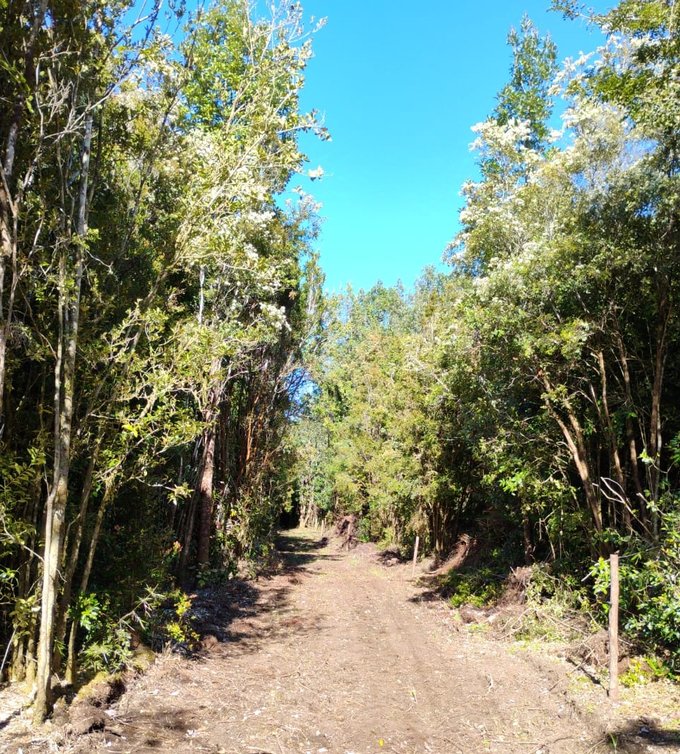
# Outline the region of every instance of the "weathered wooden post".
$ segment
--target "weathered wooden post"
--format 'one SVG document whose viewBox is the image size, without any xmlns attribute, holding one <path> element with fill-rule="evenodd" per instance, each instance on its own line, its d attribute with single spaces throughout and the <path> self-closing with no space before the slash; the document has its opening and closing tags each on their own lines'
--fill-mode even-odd
<svg viewBox="0 0 680 754">
<path fill-rule="evenodd" d="M 610 599 L 609 622 L 609 696 L 612 701 L 618 701 L 619 697 L 618 668 L 619 648 L 618 626 L 619 612 L 619 557 L 618 552 L 610 555 Z"/>
<path fill-rule="evenodd" d="M 417 534 L 415 542 L 413 558 L 412 573 L 412 577 L 415 577 L 415 573 L 418 554 L 419 546 L 419 537 Z"/>
</svg>

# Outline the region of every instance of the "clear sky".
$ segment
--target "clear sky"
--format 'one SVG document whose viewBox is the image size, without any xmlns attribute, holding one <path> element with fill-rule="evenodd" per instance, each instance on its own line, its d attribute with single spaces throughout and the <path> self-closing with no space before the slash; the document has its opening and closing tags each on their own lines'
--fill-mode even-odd
<svg viewBox="0 0 680 754">
<path fill-rule="evenodd" d="M 323 165 L 325 178 L 303 186 L 323 204 L 321 215 L 326 219 L 318 245 L 329 291 L 341 291 L 349 282 L 355 288 L 372 286 L 378 279 L 391 286 L 400 278 L 409 288 L 426 264 L 445 268 L 440 259 L 447 243 L 457 233 L 461 184 L 475 175 L 474 157 L 469 151 L 472 125 L 488 117 L 495 105 L 495 95 L 507 81 L 512 54 L 505 41 L 510 26 L 517 27 L 526 11 L 542 33 L 550 33 L 557 45 L 560 59 L 597 48 L 603 38 L 580 22 L 564 21 L 559 14 L 547 11 L 549 0 L 428 0 L 416 4 L 397 0 L 303 0 L 306 16 L 327 17 L 328 23 L 314 39 L 315 58 L 309 63 L 302 105 L 322 111 L 332 136 L 330 144 L 306 137 L 303 144 L 312 168 Z M 601 0 L 589 3 L 601 12 L 614 3 Z"/>
</svg>

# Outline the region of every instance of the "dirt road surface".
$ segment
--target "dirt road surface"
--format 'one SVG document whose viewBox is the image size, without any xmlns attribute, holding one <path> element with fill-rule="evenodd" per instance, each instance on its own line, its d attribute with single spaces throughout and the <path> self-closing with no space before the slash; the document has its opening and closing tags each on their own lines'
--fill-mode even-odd
<svg viewBox="0 0 680 754">
<path fill-rule="evenodd" d="M 296 531 L 281 538 L 284 567 L 272 575 L 203 596 L 201 608 L 214 624 L 204 627 L 206 649 L 199 658 L 164 655 L 106 712 L 104 729 L 50 744 L 51 751 L 124 753 L 203 752 L 214 754 L 359 754 L 369 753 L 438 754 L 582 754 L 611 751 L 596 724 L 568 700 L 566 669 L 556 660 L 534 658 L 455 624 L 452 613 L 442 602 L 422 600 L 423 589 L 411 580 L 410 566 L 384 567 L 367 551 L 341 551 L 337 543 L 319 544 L 318 535 Z M 46 744 L 37 737 L 23 752 L 36 751 Z"/>
</svg>

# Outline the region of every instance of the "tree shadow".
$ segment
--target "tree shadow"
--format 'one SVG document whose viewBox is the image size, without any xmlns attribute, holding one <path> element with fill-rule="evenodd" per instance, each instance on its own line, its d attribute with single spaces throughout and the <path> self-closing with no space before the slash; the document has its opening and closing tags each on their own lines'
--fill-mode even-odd
<svg viewBox="0 0 680 754">
<path fill-rule="evenodd" d="M 270 566 L 253 579 L 235 578 L 222 585 L 197 590 L 191 609 L 192 626 L 202 640 L 202 649 L 184 655 L 193 663 L 208 663 L 213 656 L 235 657 L 256 652 L 267 643 L 277 639 L 294 637 L 301 642 L 307 635 L 323 630 L 324 616 L 296 608 L 292 595 L 302 582 L 318 574 L 315 564 L 341 557 L 325 549 L 329 543 L 326 538 L 313 538 L 286 531 L 276 539 L 277 554 Z M 98 705 L 88 702 L 80 713 L 86 726 L 74 737 L 87 736 L 86 740 L 104 742 L 110 752 L 128 752 L 133 741 L 138 752 L 188 750 L 193 730 L 201 726 L 200 710 L 179 708 L 173 697 L 143 709 L 136 709 L 120 718 L 96 717 L 92 709 Z M 180 667 L 169 677 L 158 681 L 159 686 L 164 683 L 167 691 L 177 685 L 189 686 L 193 680 L 193 671 Z M 22 732 L 10 737 L 15 745 L 34 750 L 26 733 Z M 0 719 L 0 731 L 7 727 L 21 709 Z M 94 745 L 84 744 L 85 748 L 76 751 L 94 750 Z M 108 700 L 100 706 L 108 707 Z"/>
<path fill-rule="evenodd" d="M 665 750 L 678 751 L 680 746 L 680 728 L 665 728 L 660 726 L 655 722 L 646 718 L 640 718 L 636 720 L 629 720 L 625 724 L 607 733 L 606 738 L 606 743 L 627 754 L 646 754 L 658 750 L 660 753 Z"/>
<path fill-rule="evenodd" d="M 429 602 L 438 602 L 447 599 L 446 591 L 441 584 L 433 579 L 427 580 L 423 577 L 419 577 L 416 581 L 416 585 L 419 589 L 418 593 L 409 598 L 409 601 L 414 603 Z"/>
<path fill-rule="evenodd" d="M 17 718 L 22 712 L 22 707 L 20 707 L 12 711 L 5 716 L 0 719 L 0 731 L 7 727 L 13 719 Z"/>
<path fill-rule="evenodd" d="M 482 559 L 483 551 L 477 538 L 466 533 L 462 533 L 458 538 L 452 549 L 447 554 L 438 554 L 427 572 L 420 574 L 415 583 L 420 590 L 410 601 L 417 602 L 435 602 L 447 599 L 454 593 L 449 579 L 453 573 L 469 572 L 482 567 Z"/>
<path fill-rule="evenodd" d="M 434 572 L 421 574 L 415 579 L 415 585 L 418 590 L 408 601 L 415 603 L 447 601 L 454 591 L 448 582 L 449 572 Z"/>
<path fill-rule="evenodd" d="M 263 643 L 281 635 L 304 634 L 319 630 L 323 616 L 301 614 L 292 607 L 291 594 L 303 579 L 313 578 L 317 571 L 310 566 L 325 560 L 336 560 L 338 556 L 323 550 L 329 544 L 325 537 L 316 540 L 286 532 L 276 539 L 277 556 L 271 565 L 260 572 L 255 579 L 234 578 L 224 585 L 199 590 L 192 606 L 192 614 L 195 629 L 201 638 L 204 650 L 194 657 L 199 660 L 206 657 L 209 651 L 248 652 L 257 650 Z"/>
<path fill-rule="evenodd" d="M 289 532 L 276 537 L 276 549 L 281 558 L 282 565 L 286 571 L 302 571 L 307 566 L 317 561 L 326 560 L 337 560 L 337 555 L 321 552 L 328 544 L 328 537 L 323 537 L 315 541 Z"/>
<path fill-rule="evenodd" d="M 391 567 L 397 565 L 402 565 L 411 562 L 411 557 L 404 554 L 396 545 L 377 552 L 375 557 L 380 564 L 387 567 Z"/>
</svg>

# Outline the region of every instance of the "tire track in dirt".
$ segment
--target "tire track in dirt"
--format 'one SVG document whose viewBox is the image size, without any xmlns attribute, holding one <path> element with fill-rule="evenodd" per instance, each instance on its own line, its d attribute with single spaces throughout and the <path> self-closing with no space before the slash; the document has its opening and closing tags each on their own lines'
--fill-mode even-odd
<svg viewBox="0 0 680 754">
<path fill-rule="evenodd" d="M 368 551 L 341 552 L 334 543 L 320 549 L 311 532 L 292 532 L 282 539 L 286 566 L 281 572 L 243 587 L 237 600 L 235 592 L 214 593 L 210 598 L 216 626 L 226 639 L 195 660 L 166 654 L 108 710 L 105 730 L 61 743 L 62 752 L 111 752 L 115 754 L 150 754 L 154 752 L 206 752 L 212 754 L 429 754 L 581 754 L 598 751 L 593 732 L 559 693 L 551 693 L 552 681 L 523 657 L 510 653 L 505 645 L 454 628 L 443 605 L 419 600 L 421 591 L 410 581 L 410 566 L 383 567 Z"/>
</svg>

